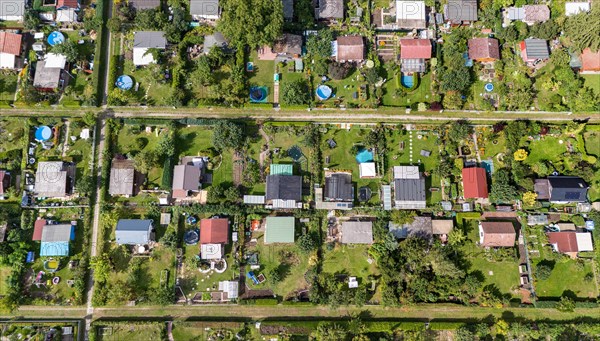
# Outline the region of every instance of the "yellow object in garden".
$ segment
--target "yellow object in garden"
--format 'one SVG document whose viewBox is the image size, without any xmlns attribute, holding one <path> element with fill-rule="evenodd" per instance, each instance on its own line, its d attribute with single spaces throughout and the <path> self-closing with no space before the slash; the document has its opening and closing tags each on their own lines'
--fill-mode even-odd
<svg viewBox="0 0 600 341">
<path fill-rule="evenodd" d="M 514 152 L 513 156 L 515 161 L 523 161 L 528 158 L 528 153 L 526 150 L 522 149 L 518 149 L 518 150 Z"/>
</svg>

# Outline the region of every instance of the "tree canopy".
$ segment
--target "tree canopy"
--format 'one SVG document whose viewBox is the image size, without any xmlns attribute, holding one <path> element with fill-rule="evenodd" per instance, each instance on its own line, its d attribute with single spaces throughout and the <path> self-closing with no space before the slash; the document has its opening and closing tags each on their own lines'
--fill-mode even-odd
<svg viewBox="0 0 600 341">
<path fill-rule="evenodd" d="M 228 149 L 239 149 L 243 145 L 244 141 L 244 134 L 242 128 L 238 124 L 228 121 L 220 120 L 214 127 L 213 140 L 213 144 L 216 149 L 222 151 Z"/>
<path fill-rule="evenodd" d="M 52 47 L 51 52 L 57 54 L 65 56 L 66 60 L 71 63 L 75 62 L 79 56 L 79 51 L 76 44 L 72 40 L 66 39 L 62 44 L 58 44 Z"/>
<path fill-rule="evenodd" d="M 229 39 L 232 45 L 242 47 L 247 45 L 251 48 L 257 48 L 266 45 L 271 45 L 275 40 L 281 36 L 283 24 L 283 6 L 281 1 L 263 0 L 222 0 L 220 4 L 223 10 L 221 18 L 218 25 L 219 30 Z"/>
<path fill-rule="evenodd" d="M 281 88 L 282 96 L 282 103 L 289 105 L 299 105 L 308 104 L 310 101 L 310 94 L 307 83 L 303 79 L 299 79 L 294 81 L 283 83 Z"/>
<path fill-rule="evenodd" d="M 593 6 L 591 11 L 589 13 L 585 12 L 581 12 L 573 16 L 568 17 L 565 23 L 564 31 L 566 36 L 569 38 L 571 43 L 576 50 L 581 51 L 584 49 L 589 47 L 593 51 L 598 51 L 600 48 L 600 35 L 597 33 L 600 32 L 600 6 Z"/>
</svg>

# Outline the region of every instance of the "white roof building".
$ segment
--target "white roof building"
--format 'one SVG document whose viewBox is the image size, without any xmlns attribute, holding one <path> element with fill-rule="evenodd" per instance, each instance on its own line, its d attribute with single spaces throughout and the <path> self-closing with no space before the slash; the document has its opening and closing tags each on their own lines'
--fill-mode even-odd
<svg viewBox="0 0 600 341">
<path fill-rule="evenodd" d="M 396 0 L 396 19 L 399 28 L 426 28 L 426 18 L 425 1 L 414 1 Z"/>
<path fill-rule="evenodd" d="M 237 281 L 222 281 L 218 283 L 219 289 L 219 291 L 221 291 L 227 294 L 227 299 L 231 300 L 232 299 L 236 299 L 238 298 L 239 290 L 239 282 Z"/>
<path fill-rule="evenodd" d="M 576 238 L 578 250 L 579 252 L 586 251 L 593 251 L 593 245 L 592 240 L 591 233 L 587 232 L 582 232 L 584 233 L 576 233 Z"/>
<path fill-rule="evenodd" d="M 58 9 L 56 12 L 56 17 L 55 21 L 58 22 L 64 22 L 68 23 L 77 22 L 77 14 L 76 9 L 72 8 L 66 8 L 62 9 Z"/>
<path fill-rule="evenodd" d="M 152 53 L 148 53 L 148 50 L 152 48 L 157 49 L 166 49 L 166 40 L 164 32 L 158 31 L 141 31 L 139 32 L 135 32 L 134 36 L 133 55 L 133 59 L 134 65 L 138 66 L 142 66 L 151 64 L 156 62 L 156 61 Z"/>
<path fill-rule="evenodd" d="M 223 258 L 222 255 L 222 248 L 221 244 L 201 244 L 201 258 L 206 260 L 215 259 L 219 259 Z"/>
<path fill-rule="evenodd" d="M 590 3 L 588 2 L 566 2 L 565 5 L 565 15 L 568 16 L 572 16 L 577 14 L 581 12 L 589 12 L 590 10 Z"/>
<path fill-rule="evenodd" d="M 57 68 L 64 69 L 64 68 L 66 64 L 66 56 L 62 55 L 63 54 L 48 53 L 47 55 L 46 53 L 45 66 L 47 68 Z"/>
<path fill-rule="evenodd" d="M 372 178 L 376 176 L 376 166 L 374 162 L 366 162 L 368 163 L 363 163 L 359 164 L 359 174 L 360 178 Z"/>
</svg>

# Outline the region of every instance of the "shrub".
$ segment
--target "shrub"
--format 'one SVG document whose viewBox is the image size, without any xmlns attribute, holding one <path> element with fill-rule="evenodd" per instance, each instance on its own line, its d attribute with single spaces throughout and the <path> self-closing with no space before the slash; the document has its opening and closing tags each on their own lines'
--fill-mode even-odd
<svg viewBox="0 0 600 341">
<path fill-rule="evenodd" d="M 545 280 L 549 278 L 552 272 L 552 267 L 547 264 L 543 263 L 538 263 L 536 266 L 536 273 L 535 271 L 536 277 L 540 280 Z"/>
</svg>

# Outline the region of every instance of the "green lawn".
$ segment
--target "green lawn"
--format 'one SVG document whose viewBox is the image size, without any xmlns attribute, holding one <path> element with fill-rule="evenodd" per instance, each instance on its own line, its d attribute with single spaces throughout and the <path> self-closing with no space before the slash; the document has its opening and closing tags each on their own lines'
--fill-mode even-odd
<svg viewBox="0 0 600 341">
<path fill-rule="evenodd" d="M 363 77 L 358 69 L 356 69 L 345 78 L 341 80 L 328 80 L 325 84 L 331 87 L 335 96 L 323 102 L 324 106 L 330 107 L 334 106 L 334 102 L 339 100 L 343 103 L 347 104 L 350 103 L 353 105 L 361 106 L 369 104 L 369 100 L 372 96 L 373 86 L 367 84 Z M 354 93 L 360 93 L 360 85 L 367 85 L 367 100 L 361 99 L 359 95 L 357 99 L 352 98 Z M 316 89 L 321 83 L 321 79 L 317 77 L 314 77 L 313 82 L 313 88 Z M 314 94 L 315 100 L 318 100 Z"/>
<path fill-rule="evenodd" d="M 430 103 L 435 99 L 432 97 L 430 89 L 431 85 L 431 74 L 428 73 L 419 79 L 419 84 L 417 88 L 410 92 L 404 92 L 401 94 L 396 95 L 397 86 L 397 82 L 394 77 L 396 77 L 391 71 L 387 76 L 387 81 L 384 85 L 383 105 L 388 106 L 396 106 L 407 107 L 419 102 Z"/>
<path fill-rule="evenodd" d="M 249 279 L 246 283 L 253 289 L 270 289 L 278 296 L 284 299 L 294 295 L 297 291 L 309 288 L 304 276 L 308 268 L 308 255 L 301 252 L 295 244 L 264 244 L 264 233 L 255 233 L 252 237 L 258 239 L 258 244 L 245 252 L 258 252 L 258 258 L 261 266 L 259 270 L 252 270 L 257 275 L 264 274 L 266 278 L 265 282 L 255 286 Z M 281 279 L 275 283 L 272 283 L 269 278 L 268 273 L 274 270 L 278 271 Z M 299 236 L 299 226 L 296 226 L 296 236 Z M 246 270 L 250 271 L 249 265 Z"/>
<path fill-rule="evenodd" d="M 593 272 L 591 263 L 588 261 L 578 265 L 576 260 L 569 259 L 567 256 L 556 254 L 548 244 L 547 238 L 542 229 L 535 227 L 527 227 L 525 230 L 530 251 L 535 250 L 539 252 L 539 256 L 531 257 L 533 277 L 536 278 L 535 268 L 537 264 L 543 261 L 547 261 L 555 264 L 549 278 L 545 280 L 540 280 L 536 279 L 534 283 L 538 297 L 555 299 L 561 297 L 564 291 L 569 290 L 573 292 L 577 297 L 584 298 L 592 298 L 598 295 L 595 284 L 584 280 L 584 276 L 589 272 Z"/>
<path fill-rule="evenodd" d="M 139 88 L 136 93 L 134 89 L 130 90 L 135 96 L 140 99 L 139 102 L 154 106 L 163 106 L 167 105 L 166 100 L 171 91 L 171 87 L 170 83 L 164 80 L 164 76 L 156 65 L 149 65 L 138 68 L 135 67 L 132 60 L 125 60 L 123 67 L 123 73 L 131 76 L 134 83 L 139 83 Z"/>
<path fill-rule="evenodd" d="M 231 280 L 239 275 L 239 271 L 233 269 L 234 262 L 231 253 L 231 244 L 225 247 L 224 252 L 225 258 L 228 265 L 227 269 L 224 273 L 219 273 L 212 271 L 206 274 L 201 273 L 197 268 L 191 269 L 186 264 L 183 279 L 181 282 L 181 286 L 188 298 L 192 298 L 196 293 L 201 292 L 203 293 L 218 290 L 218 282 L 222 281 Z M 200 244 L 194 245 L 185 245 L 185 259 L 190 259 L 200 254 Z"/>
<path fill-rule="evenodd" d="M 600 95 L 600 74 L 592 74 L 590 75 L 582 75 L 585 81 L 585 86 L 592 88 L 596 93 L 596 94 Z"/>
<path fill-rule="evenodd" d="M 40 257 L 39 253 L 40 249 L 40 242 L 35 242 L 34 250 L 36 254 L 36 261 L 30 265 L 35 277 L 39 271 L 44 271 L 43 264 L 45 260 L 52 259 L 57 259 L 60 263 L 58 271 L 52 274 L 47 271 L 42 280 L 52 280 L 53 277 L 60 277 L 60 282 L 56 285 L 50 285 L 37 287 L 33 285 L 29 288 L 32 298 L 36 298 L 43 294 L 51 295 L 52 301 L 58 304 L 69 304 L 74 294 L 74 289 L 67 285 L 67 280 L 74 280 L 74 271 L 69 269 L 68 264 L 70 260 L 77 260 L 81 258 L 83 247 L 83 224 L 79 219 L 75 232 L 75 240 L 70 243 L 70 257 Z M 44 216 L 52 219 L 61 223 L 68 223 L 73 220 L 77 220 L 81 213 L 79 209 L 56 209 L 45 212 Z"/>
<path fill-rule="evenodd" d="M 199 341 L 212 340 L 211 333 L 226 330 L 234 334 L 244 327 L 243 323 L 231 322 L 178 322 L 174 322 L 172 331 L 174 339 L 177 341 Z"/>
<path fill-rule="evenodd" d="M 0 101 L 5 101 L 12 102 L 14 99 L 14 95 L 16 91 L 17 85 L 18 76 L 16 71 L 0 70 Z"/>
<path fill-rule="evenodd" d="M 250 61 L 254 63 L 254 71 L 248 74 L 249 76 L 249 82 L 251 86 L 266 86 L 268 89 L 268 98 L 267 102 L 272 103 L 273 101 L 273 87 L 274 83 L 275 63 L 274 61 L 266 60 L 259 60 L 257 56 L 257 52 L 253 50 L 250 57 Z"/>
<path fill-rule="evenodd" d="M 112 341 L 135 340 L 139 340 L 156 341 L 163 340 L 162 336 L 166 327 L 165 323 L 159 322 L 153 323 L 145 323 L 125 324 L 127 323 L 112 324 L 108 326 L 97 326 L 97 341 Z"/>
<path fill-rule="evenodd" d="M 579 268 L 575 260 L 565 259 L 556 263 L 548 280 L 536 280 L 535 286 L 538 297 L 542 298 L 558 298 L 562 296 L 563 292 L 568 291 L 574 292 L 576 296 L 582 298 L 595 298 L 598 294 L 594 283 L 584 281 L 585 274 L 593 271 L 592 266 L 590 262 L 585 262 L 583 268 Z M 535 270 L 535 265 L 533 269 Z"/>
<path fill-rule="evenodd" d="M 553 161 L 555 160 L 566 151 L 566 138 L 562 139 L 551 136 L 544 136 L 541 140 L 535 141 L 531 141 L 529 148 L 529 156 L 525 162 L 531 165 L 539 161 Z M 564 142 L 562 144 L 558 141 L 562 140 Z"/>
<path fill-rule="evenodd" d="M 3 280 L 0 280 L 0 295 L 5 295 L 7 292 L 7 287 L 6 280 L 10 274 L 11 272 L 11 268 L 7 266 L 0 266 L 0 278 Z"/>
<path fill-rule="evenodd" d="M 584 132 L 585 147 L 587 154 L 596 155 L 594 156 L 600 157 L 600 131 L 594 131 L 590 132 Z"/>
<path fill-rule="evenodd" d="M 352 172 L 352 181 L 356 183 L 356 189 L 367 185 L 371 189 L 373 196 L 368 204 L 377 204 L 379 201 L 378 193 L 380 188 L 380 179 L 376 178 L 374 179 L 360 178 L 359 165 L 356 159 L 356 155 L 351 154 L 351 149 L 353 145 L 363 145 L 365 137 L 369 132 L 371 128 L 364 128 L 356 127 L 349 130 L 334 128 L 329 128 L 327 132 L 322 137 L 322 155 L 324 167 L 334 170 L 348 170 Z M 333 139 L 337 145 L 335 148 L 331 149 L 327 144 L 328 139 Z M 377 169 L 378 175 L 386 170 Z M 329 158 L 329 164 L 326 163 L 327 158 Z"/>
<path fill-rule="evenodd" d="M 368 253 L 369 245 L 341 245 L 337 244 L 333 250 L 323 250 L 323 272 L 327 273 L 340 274 L 357 277 L 360 283 L 366 283 L 369 275 L 378 275 L 379 271 L 374 261 L 370 265 L 368 261 L 369 258 Z"/>
<path fill-rule="evenodd" d="M 465 221 L 469 239 L 462 248 L 471 265 L 469 269 L 470 272 L 479 271 L 485 278 L 485 285 L 493 284 L 499 289 L 502 294 L 514 297 L 519 297 L 519 292 L 514 290 L 520 285 L 518 263 L 518 259 L 514 259 L 506 257 L 501 260 L 492 260 L 486 256 L 486 252 L 493 253 L 497 251 L 491 250 L 487 251 L 483 248 L 475 244 L 478 240 L 478 220 L 470 219 Z"/>
</svg>

